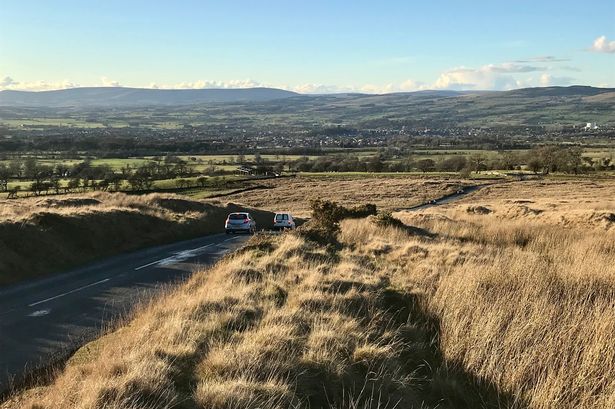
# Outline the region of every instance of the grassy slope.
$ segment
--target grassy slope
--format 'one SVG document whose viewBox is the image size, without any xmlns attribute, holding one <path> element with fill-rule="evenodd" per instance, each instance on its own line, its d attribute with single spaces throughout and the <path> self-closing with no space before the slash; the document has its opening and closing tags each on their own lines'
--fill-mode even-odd
<svg viewBox="0 0 615 409">
<path fill-rule="evenodd" d="M 479 193 L 471 203 L 398 215 L 415 228 L 379 224 L 373 219 L 343 221 L 338 245 L 323 246 L 296 234 L 256 239 L 246 248 L 141 309 L 125 327 L 82 349 L 50 386 L 29 391 L 4 406 L 34 408 L 197 408 L 321 408 L 457 408 L 461 407 L 568 408 L 614 407 L 615 401 L 615 349 L 611 343 L 615 327 L 612 311 L 615 295 L 615 216 L 608 203 L 595 201 L 595 190 L 610 192 L 613 184 L 557 184 L 545 186 L 534 183 L 499 193 L 498 202 L 486 203 Z M 569 210 L 550 205 L 574 197 L 577 213 L 574 218 L 561 219 Z M 526 203 L 532 190 L 546 199 L 538 204 Z M 542 212 L 517 213 L 523 205 Z"/>
<path fill-rule="evenodd" d="M 197 274 L 185 285 L 143 308 L 127 326 L 102 338 L 78 352 L 51 387 L 31 391 L 7 404 L 33 408 L 308 408 L 337 407 L 341 408 L 456 407 L 460 403 L 471 405 L 483 399 L 494 403 L 498 398 L 497 392 L 466 373 L 446 368 L 434 339 L 435 334 L 431 319 L 421 310 L 420 294 L 392 286 L 388 275 L 372 257 L 349 250 L 328 250 L 297 235 L 253 240 L 251 246 L 218 264 L 210 271 Z M 381 233 L 397 239 L 408 239 L 405 232 L 384 229 Z"/>
<path fill-rule="evenodd" d="M 353 126 L 385 126 L 390 122 L 413 120 L 419 126 L 476 126 L 577 124 L 592 121 L 603 125 L 615 123 L 613 89 L 605 89 L 572 87 L 559 89 L 549 88 L 524 89 L 511 91 L 452 95 L 417 93 L 405 93 L 381 95 L 311 96 L 261 102 L 198 105 L 160 108 L 122 108 L 109 111 L 88 108 L 79 112 L 68 112 L 64 109 L 44 109 L 25 112 L 1 106 L 0 110 L 6 126 L 72 124 L 86 127 L 99 126 L 109 118 L 112 126 L 126 126 L 131 121 L 136 120 L 144 126 L 165 129 L 181 127 L 185 124 L 210 126 L 234 124 L 260 127 L 264 122 L 270 126 L 299 127 L 311 126 L 315 123 L 326 125 L 343 123 Z M 97 122 L 83 122 L 84 116 L 96 116 Z"/>
<path fill-rule="evenodd" d="M 155 194 L 142 196 L 130 196 L 122 194 L 95 193 L 89 194 L 0 202 L 0 285 L 46 274 L 98 258 L 147 246 L 180 240 L 223 231 L 223 222 L 228 212 L 240 210 L 241 206 L 206 203 L 170 195 Z M 261 224 L 270 222 L 272 216 L 266 212 L 256 211 L 255 215 Z"/>
</svg>

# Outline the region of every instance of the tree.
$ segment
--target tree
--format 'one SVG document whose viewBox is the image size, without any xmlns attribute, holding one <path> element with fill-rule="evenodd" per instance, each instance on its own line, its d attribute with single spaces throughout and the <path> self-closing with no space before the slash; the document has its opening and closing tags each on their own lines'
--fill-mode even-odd
<svg viewBox="0 0 615 409">
<path fill-rule="evenodd" d="M 60 179 L 56 177 L 52 177 L 49 183 L 50 187 L 54 189 L 55 193 L 58 194 L 60 193 L 61 187 Z"/>
<path fill-rule="evenodd" d="M 560 159 L 564 161 L 561 167 L 564 172 L 578 174 L 581 170 L 583 160 L 582 156 L 583 150 L 580 146 L 565 148 L 563 154 Z"/>
<path fill-rule="evenodd" d="M 8 190 L 8 184 L 11 174 L 10 168 L 4 164 L 0 164 L 0 191 L 4 192 Z"/>
<path fill-rule="evenodd" d="M 542 170 L 544 169 L 544 165 L 542 161 L 538 158 L 531 158 L 527 164 L 528 169 L 536 174 Z"/>
<path fill-rule="evenodd" d="M 8 167 L 11 174 L 13 176 L 16 178 L 22 178 L 23 161 L 22 161 L 18 159 L 14 159 L 9 163 Z"/>
<path fill-rule="evenodd" d="M 23 173 L 25 177 L 29 179 L 33 179 L 36 175 L 37 171 L 37 163 L 36 158 L 32 157 L 28 157 L 24 162 L 24 169 Z"/>
<path fill-rule="evenodd" d="M 21 187 L 20 186 L 16 186 L 11 189 L 8 190 L 8 194 L 7 199 L 13 199 L 17 198 L 17 192 L 20 191 Z"/>
<path fill-rule="evenodd" d="M 429 172 L 435 170 L 435 161 L 431 159 L 421 159 L 423 160 L 419 160 L 416 164 L 417 168 L 424 173 Z"/>
<path fill-rule="evenodd" d="M 554 145 L 548 145 L 535 148 L 530 151 L 527 158 L 528 167 L 537 173 L 537 168 L 539 161 L 542 165 L 542 173 L 547 174 L 551 172 L 560 172 L 573 173 L 577 174 L 581 169 L 582 161 L 582 147 L 565 147 Z"/>
<path fill-rule="evenodd" d="M 483 154 L 479 153 L 471 154 L 468 160 L 470 165 L 470 167 L 474 172 L 479 173 L 487 169 L 486 162 L 486 158 Z"/>
<path fill-rule="evenodd" d="M 520 156 L 517 152 L 503 152 L 500 159 L 501 165 L 503 169 L 510 170 L 518 169 L 519 165 L 523 162 Z"/>
<path fill-rule="evenodd" d="M 47 192 L 50 188 L 51 187 L 49 182 L 37 181 L 33 182 L 32 182 L 30 186 L 30 190 L 37 196 L 41 195 L 43 192 Z"/>
<path fill-rule="evenodd" d="M 67 184 L 67 188 L 69 191 L 73 191 L 77 189 L 81 184 L 81 179 L 78 177 L 74 177 L 69 180 Z"/>
<path fill-rule="evenodd" d="M 114 191 L 118 191 L 121 189 L 123 180 L 121 176 L 116 174 L 114 174 L 110 179 L 110 181 Z"/>
<path fill-rule="evenodd" d="M 190 187 L 190 180 L 181 178 L 179 179 L 177 179 L 175 183 L 178 188 L 186 188 Z"/>
<path fill-rule="evenodd" d="M 382 171 L 384 167 L 384 163 L 383 163 L 380 155 L 376 155 L 372 157 L 371 157 L 369 161 L 367 163 L 367 170 L 370 172 L 380 172 Z"/>
<path fill-rule="evenodd" d="M 111 183 L 109 179 L 104 179 L 100 181 L 99 181 L 97 185 L 98 190 L 107 191 Z"/>
<path fill-rule="evenodd" d="M 207 184 L 208 178 L 204 176 L 201 176 L 196 179 L 196 180 L 199 186 L 201 186 L 203 189 Z"/>
<path fill-rule="evenodd" d="M 445 159 L 437 164 L 437 168 L 441 171 L 448 172 L 459 172 L 467 166 L 467 158 L 462 155 L 456 155 L 449 158 Z"/>
</svg>

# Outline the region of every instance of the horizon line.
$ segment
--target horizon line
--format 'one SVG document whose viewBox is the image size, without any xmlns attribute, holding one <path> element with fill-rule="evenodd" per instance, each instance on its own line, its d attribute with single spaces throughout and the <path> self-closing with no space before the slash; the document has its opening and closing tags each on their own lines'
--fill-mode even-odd
<svg viewBox="0 0 615 409">
<path fill-rule="evenodd" d="M 346 95 L 350 94 L 363 95 L 387 95 L 416 93 L 435 92 L 453 92 L 457 93 L 486 92 L 506 92 L 529 89 L 569 88 L 581 87 L 601 89 L 615 89 L 612 87 L 606 87 L 578 84 L 573 84 L 569 85 L 555 85 L 528 87 L 514 88 L 506 90 L 488 89 L 440 89 L 436 88 L 430 89 L 422 89 L 407 91 L 394 91 L 381 93 L 359 92 L 361 91 L 309 93 L 303 93 L 282 88 L 262 86 L 248 87 L 216 87 L 194 88 L 163 88 L 153 87 L 121 86 L 123 85 L 113 86 L 97 85 L 91 86 L 79 86 L 55 89 L 37 90 L 2 89 L 0 92 L 41 93 L 57 92 L 81 89 L 120 89 L 137 90 L 160 91 L 200 91 L 223 90 L 233 91 L 240 90 L 249 90 L 262 89 L 283 91 L 294 94 L 308 96 L 331 95 Z"/>
</svg>

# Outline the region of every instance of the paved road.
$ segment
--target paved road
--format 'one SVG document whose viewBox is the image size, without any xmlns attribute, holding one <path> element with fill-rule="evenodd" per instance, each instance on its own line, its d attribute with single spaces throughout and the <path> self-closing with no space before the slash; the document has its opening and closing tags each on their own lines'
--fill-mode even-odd
<svg viewBox="0 0 615 409">
<path fill-rule="evenodd" d="M 402 208 L 396 210 L 398 211 L 413 211 L 420 210 L 445 204 L 453 202 L 458 200 L 462 198 L 462 197 L 478 190 L 485 187 L 490 186 L 496 183 L 502 183 L 500 182 L 491 182 L 478 185 L 467 186 L 460 190 L 454 193 L 441 197 L 430 202 L 425 203 L 417 205 L 407 208 Z"/>
<path fill-rule="evenodd" d="M 95 338 L 106 324 L 129 310 L 138 300 L 142 300 L 160 290 L 163 284 L 173 283 L 187 276 L 198 266 L 210 264 L 226 253 L 240 247 L 249 236 L 228 236 L 224 234 L 216 234 L 192 240 L 151 248 L 106 259 L 66 273 L 48 278 L 0 289 L 0 392 L 7 387 L 13 377 L 26 372 L 66 353 L 77 346 Z"/>
</svg>

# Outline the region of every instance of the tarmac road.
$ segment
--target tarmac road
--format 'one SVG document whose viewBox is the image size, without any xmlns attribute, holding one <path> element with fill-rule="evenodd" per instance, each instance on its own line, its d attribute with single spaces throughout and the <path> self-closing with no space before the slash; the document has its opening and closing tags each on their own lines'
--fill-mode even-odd
<svg viewBox="0 0 615 409">
<path fill-rule="evenodd" d="M 0 288 L 0 392 L 8 388 L 14 378 L 65 356 L 72 350 L 97 337 L 106 325 L 130 310 L 138 301 L 148 299 L 166 284 L 177 282 L 191 273 L 199 266 L 211 264 L 228 252 L 238 248 L 249 239 L 248 235 L 228 236 L 224 234 L 215 234 L 196 239 L 146 249 L 105 259 L 60 275 L 8 287 Z"/>
</svg>

